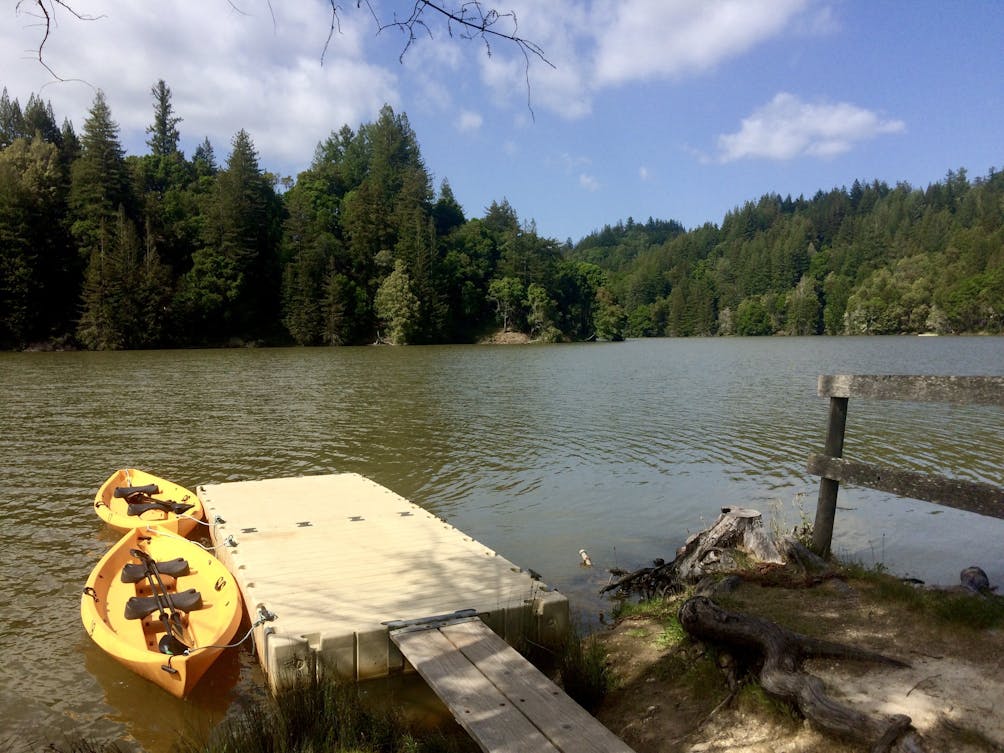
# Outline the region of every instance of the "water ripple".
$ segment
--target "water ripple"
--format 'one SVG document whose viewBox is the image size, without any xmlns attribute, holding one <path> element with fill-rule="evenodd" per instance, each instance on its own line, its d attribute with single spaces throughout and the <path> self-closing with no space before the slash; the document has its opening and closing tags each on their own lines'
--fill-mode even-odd
<svg viewBox="0 0 1004 753">
<path fill-rule="evenodd" d="M 916 373 L 1004 374 L 1004 350 L 1000 338 L 672 340 L 527 348 L 365 348 L 108 353 L 0 354 L 0 505 L 5 521 L 5 556 L 0 559 L 0 580 L 19 587 L 0 590 L 0 703 L 18 710 L 3 730 L 30 726 L 55 734 L 82 726 L 91 734 L 135 740 L 148 750 L 166 751 L 167 730 L 223 714 L 231 698 L 253 693 L 259 679 L 245 656 L 211 680 L 213 701 L 169 702 L 102 655 L 84 636 L 77 614 L 80 583 L 114 536 L 103 529 L 89 507 L 96 486 L 116 467 L 139 466 L 186 485 L 298 474 L 357 471 L 434 511 L 519 564 L 542 572 L 586 610 L 603 608 L 596 595 L 605 566 L 633 566 L 655 556 L 666 556 L 725 505 L 779 506 L 798 519 L 791 502 L 812 496 L 817 481 L 804 472 L 807 455 L 822 448 L 828 407 L 814 392 L 818 373 Z M 1004 485 L 1004 417 L 1001 410 L 851 401 L 846 456 Z M 1004 533 L 999 522 L 950 511 L 932 517 L 930 506 L 849 488 L 842 492 L 838 526 L 838 550 L 871 556 L 904 570 L 954 574 Z M 588 548 L 598 568 L 587 572 L 577 566 L 579 547 Z M 1004 564 L 988 564 L 995 583 L 1004 578 Z"/>
</svg>

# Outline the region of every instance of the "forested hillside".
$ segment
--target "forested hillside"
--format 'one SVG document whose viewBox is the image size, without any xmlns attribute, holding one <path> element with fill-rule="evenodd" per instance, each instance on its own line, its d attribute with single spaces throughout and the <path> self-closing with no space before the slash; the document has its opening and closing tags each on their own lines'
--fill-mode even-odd
<svg viewBox="0 0 1004 753">
<path fill-rule="evenodd" d="M 624 316 L 605 287 L 607 276 L 596 264 L 564 259 L 558 242 L 538 236 L 532 223 L 522 223 L 507 201 L 492 202 L 481 219 L 467 219 L 444 179 L 436 194 L 406 116 L 384 107 L 376 123 L 341 128 L 318 146 L 311 166 L 293 181 L 263 171 L 250 134 L 238 130 L 221 165 L 208 139 L 187 159 L 179 150 L 181 117 L 174 112 L 170 90 L 162 80 L 152 88 L 153 114 L 145 156 L 125 155 L 108 102 L 98 93 L 78 135 L 68 119 L 59 128 L 50 104 L 32 95 L 24 109 L 4 91 L 0 101 L 0 348 L 79 347 L 102 349 L 266 343 L 332 344 L 465 342 L 501 326 L 547 341 L 621 337 Z"/>
<path fill-rule="evenodd" d="M 1004 328 L 1004 174 L 994 172 L 970 182 L 962 168 L 924 190 L 875 182 L 818 193 L 810 199 L 766 195 L 726 215 L 720 227 L 711 224 L 686 232 L 671 223 L 622 223 L 585 237 L 568 256 L 594 262 L 610 272 L 610 291 L 628 312 L 628 336 L 678 335 L 859 334 L 1001 332 Z"/>
<path fill-rule="evenodd" d="M 507 200 L 493 201 L 480 218 L 467 218 L 445 179 L 435 191 L 407 117 L 385 106 L 376 122 L 334 131 L 317 149 L 311 166 L 293 181 L 264 171 L 249 133 L 238 130 L 222 163 L 207 139 L 187 158 L 179 149 L 181 116 L 174 112 L 169 87 L 161 80 L 151 90 L 153 107 L 146 155 L 125 155 L 109 105 L 98 92 L 78 136 L 69 119 L 58 125 L 50 104 L 33 95 L 23 107 L 4 90 L 0 100 L 0 348 L 73 347 L 103 349 L 267 343 L 327 344 L 469 342 L 501 326 L 546 341 L 665 335 L 944 332 L 1000 332 L 1004 326 L 1004 177 L 994 172 L 971 183 L 961 168 L 925 190 L 874 183 L 794 199 L 768 195 L 728 214 L 721 222 L 686 231 L 678 222 L 653 220 L 607 226 L 571 247 L 538 235 L 532 222 L 521 222 Z"/>
</svg>

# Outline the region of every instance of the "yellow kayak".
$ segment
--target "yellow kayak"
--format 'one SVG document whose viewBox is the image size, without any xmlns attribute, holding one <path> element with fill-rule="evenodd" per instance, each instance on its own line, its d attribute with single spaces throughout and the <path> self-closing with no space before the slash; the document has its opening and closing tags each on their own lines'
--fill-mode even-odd
<svg viewBox="0 0 1004 753">
<path fill-rule="evenodd" d="M 81 617 L 86 631 L 99 647 L 125 666 L 179 698 L 187 695 L 234 636 L 242 620 L 242 603 L 236 582 L 220 561 L 196 544 L 156 527 L 128 531 L 99 561 L 89 576 L 81 598 Z"/>
<path fill-rule="evenodd" d="M 97 514 L 113 528 L 122 532 L 151 525 L 157 525 L 182 535 L 188 535 L 205 516 L 201 502 L 195 493 L 178 485 L 137 469 L 120 469 L 111 475 L 100 488 L 94 499 L 94 508 Z"/>
</svg>

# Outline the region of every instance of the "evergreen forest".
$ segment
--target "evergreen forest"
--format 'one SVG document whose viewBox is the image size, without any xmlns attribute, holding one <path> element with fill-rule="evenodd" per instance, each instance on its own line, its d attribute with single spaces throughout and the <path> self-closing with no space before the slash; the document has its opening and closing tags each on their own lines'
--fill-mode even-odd
<svg viewBox="0 0 1004 753">
<path fill-rule="evenodd" d="M 78 136 L 69 118 L 58 125 L 50 104 L 33 94 L 23 107 L 4 90 L 0 98 L 0 349 L 55 348 L 117 349 L 265 344 L 335 345 L 474 342 L 500 329 L 547 342 L 651 336 L 1004 332 L 1004 175 L 993 171 L 971 182 L 963 167 L 924 189 L 875 182 L 818 192 L 810 199 L 767 194 L 728 213 L 721 222 L 687 230 L 675 221 L 629 219 L 593 232 L 575 244 L 543 237 L 504 200 L 493 201 L 478 218 L 467 218 L 445 179 L 435 189 L 406 116 L 384 106 L 375 122 L 333 131 L 294 181 L 265 171 L 249 133 L 238 130 L 223 161 L 206 138 L 188 159 L 179 149 L 181 117 L 174 111 L 170 88 L 161 80 L 154 85 L 146 155 L 126 155 L 106 97 L 98 91 Z"/>
</svg>

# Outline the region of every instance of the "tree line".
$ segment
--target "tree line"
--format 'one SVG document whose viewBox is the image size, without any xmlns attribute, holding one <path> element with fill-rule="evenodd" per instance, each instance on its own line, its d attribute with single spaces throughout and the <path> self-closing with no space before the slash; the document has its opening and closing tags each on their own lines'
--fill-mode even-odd
<svg viewBox="0 0 1004 753">
<path fill-rule="evenodd" d="M 78 136 L 68 118 L 58 126 L 51 105 L 32 94 L 24 108 L 4 90 L 0 98 L 0 347 L 156 348 L 254 343 L 318 345 L 471 342 L 500 327 L 549 342 L 630 336 L 994 332 L 1004 329 L 1004 177 L 994 171 L 971 182 L 962 168 L 924 190 L 875 182 L 794 199 L 771 194 L 726 214 L 720 226 L 709 223 L 689 231 L 674 221 L 622 222 L 592 233 L 574 245 L 543 237 L 504 200 L 492 202 L 479 218 L 467 218 L 445 179 L 435 191 L 407 117 L 385 105 L 375 122 L 335 130 L 316 149 L 311 166 L 292 180 L 264 171 L 250 134 L 239 129 L 221 165 L 208 138 L 188 158 L 179 150 L 181 117 L 174 110 L 169 87 L 161 79 L 151 89 L 153 114 L 144 155 L 125 155 L 108 102 L 98 91 Z"/>
<path fill-rule="evenodd" d="M 728 213 L 719 227 L 710 223 L 687 232 L 677 223 L 627 221 L 606 227 L 580 240 L 568 257 L 598 263 L 609 275 L 608 289 L 627 311 L 627 336 L 877 334 L 932 333 L 1004 333 L 1004 174 L 992 170 L 971 182 L 964 168 L 949 171 L 943 180 L 921 190 L 900 182 L 893 188 L 880 180 L 817 193 L 810 199 L 767 194 Z"/>
<path fill-rule="evenodd" d="M 472 341 L 501 326 L 543 341 L 622 338 L 625 317 L 606 287 L 609 276 L 595 264 L 566 258 L 561 244 L 538 234 L 532 222 L 522 222 L 506 200 L 492 202 L 481 218 L 467 218 L 445 179 L 435 192 L 407 117 L 385 106 L 375 122 L 335 131 L 317 147 L 311 165 L 294 180 L 274 176 L 262 168 L 251 136 L 242 129 L 234 135 L 226 161 L 219 165 L 208 138 L 187 158 L 179 149 L 181 117 L 174 110 L 169 87 L 162 80 L 152 87 L 153 119 L 147 130 L 147 155 L 125 155 L 108 102 L 98 91 L 78 137 L 69 119 L 58 127 L 50 104 L 33 95 L 24 108 L 4 90 L 0 100 L 0 347 L 64 346 L 97 349 L 175 347 L 253 343 L 282 344 L 438 343 Z"/>
</svg>

